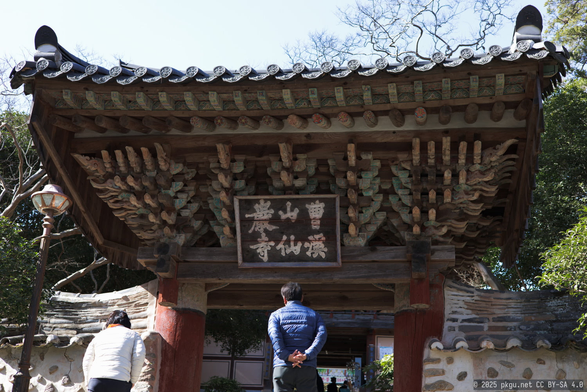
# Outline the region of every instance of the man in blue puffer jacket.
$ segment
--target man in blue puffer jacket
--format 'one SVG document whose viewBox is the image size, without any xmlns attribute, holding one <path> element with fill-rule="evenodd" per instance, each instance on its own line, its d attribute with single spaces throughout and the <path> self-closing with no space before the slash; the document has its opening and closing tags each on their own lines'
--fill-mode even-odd
<svg viewBox="0 0 587 392">
<path fill-rule="evenodd" d="M 316 376 L 317 356 L 326 341 L 327 335 L 325 324 L 319 314 L 309 308 L 302 305 L 303 295 L 301 285 L 290 281 L 281 288 L 281 293 L 285 306 L 272 313 L 269 319 L 268 332 L 274 349 L 273 375 L 274 392 L 292 392 L 296 387 L 298 392 L 316 392 L 317 388 Z"/>
</svg>

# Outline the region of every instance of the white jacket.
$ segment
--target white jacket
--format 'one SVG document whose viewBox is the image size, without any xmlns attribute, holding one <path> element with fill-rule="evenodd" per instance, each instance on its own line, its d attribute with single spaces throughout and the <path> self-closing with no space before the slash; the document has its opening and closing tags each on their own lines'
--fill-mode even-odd
<svg viewBox="0 0 587 392">
<path fill-rule="evenodd" d="M 139 334 L 123 326 L 115 326 L 104 330 L 96 335 L 89 345 L 83 359 L 83 368 L 86 385 L 91 378 L 106 378 L 128 382 L 129 381 L 133 384 L 137 383 L 142 368 L 146 353 L 145 347 L 142 339 Z"/>
</svg>

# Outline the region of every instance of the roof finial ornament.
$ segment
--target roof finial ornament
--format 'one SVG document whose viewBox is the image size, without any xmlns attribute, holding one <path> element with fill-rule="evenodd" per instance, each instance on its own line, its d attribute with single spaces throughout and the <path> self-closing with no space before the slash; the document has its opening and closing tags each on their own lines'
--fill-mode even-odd
<svg viewBox="0 0 587 392">
<path fill-rule="evenodd" d="M 52 61 L 58 66 L 60 66 L 62 61 L 62 55 L 58 48 L 59 48 L 58 40 L 56 34 L 53 29 L 48 26 L 44 25 L 37 30 L 35 37 L 35 47 L 37 51 L 34 56 L 34 60 L 36 61 L 42 58 Z"/>
<path fill-rule="evenodd" d="M 515 45 L 517 42 L 525 40 L 531 40 L 535 42 L 542 42 L 541 32 L 542 34 L 543 24 L 542 17 L 540 11 L 535 7 L 531 5 L 526 5 L 519 13 L 516 20 L 515 30 L 512 43 Z"/>
</svg>

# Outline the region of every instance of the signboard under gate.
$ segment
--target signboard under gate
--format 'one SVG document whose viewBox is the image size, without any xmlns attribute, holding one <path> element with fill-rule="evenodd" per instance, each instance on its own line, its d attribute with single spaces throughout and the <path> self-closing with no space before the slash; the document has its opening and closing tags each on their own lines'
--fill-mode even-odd
<svg viewBox="0 0 587 392">
<path fill-rule="evenodd" d="M 288 195 L 278 196 L 269 195 L 265 196 L 235 196 L 235 209 L 239 267 L 339 267 L 341 262 L 340 252 L 339 195 Z"/>
</svg>

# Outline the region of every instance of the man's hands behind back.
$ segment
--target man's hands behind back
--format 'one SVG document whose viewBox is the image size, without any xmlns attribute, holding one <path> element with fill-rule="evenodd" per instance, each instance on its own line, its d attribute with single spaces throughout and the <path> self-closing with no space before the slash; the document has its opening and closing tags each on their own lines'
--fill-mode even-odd
<svg viewBox="0 0 587 392">
<path fill-rule="evenodd" d="M 296 349 L 293 353 L 288 356 L 288 361 L 292 363 L 292 367 L 301 367 L 301 366 L 306 359 L 306 354 L 300 352 Z"/>
</svg>

